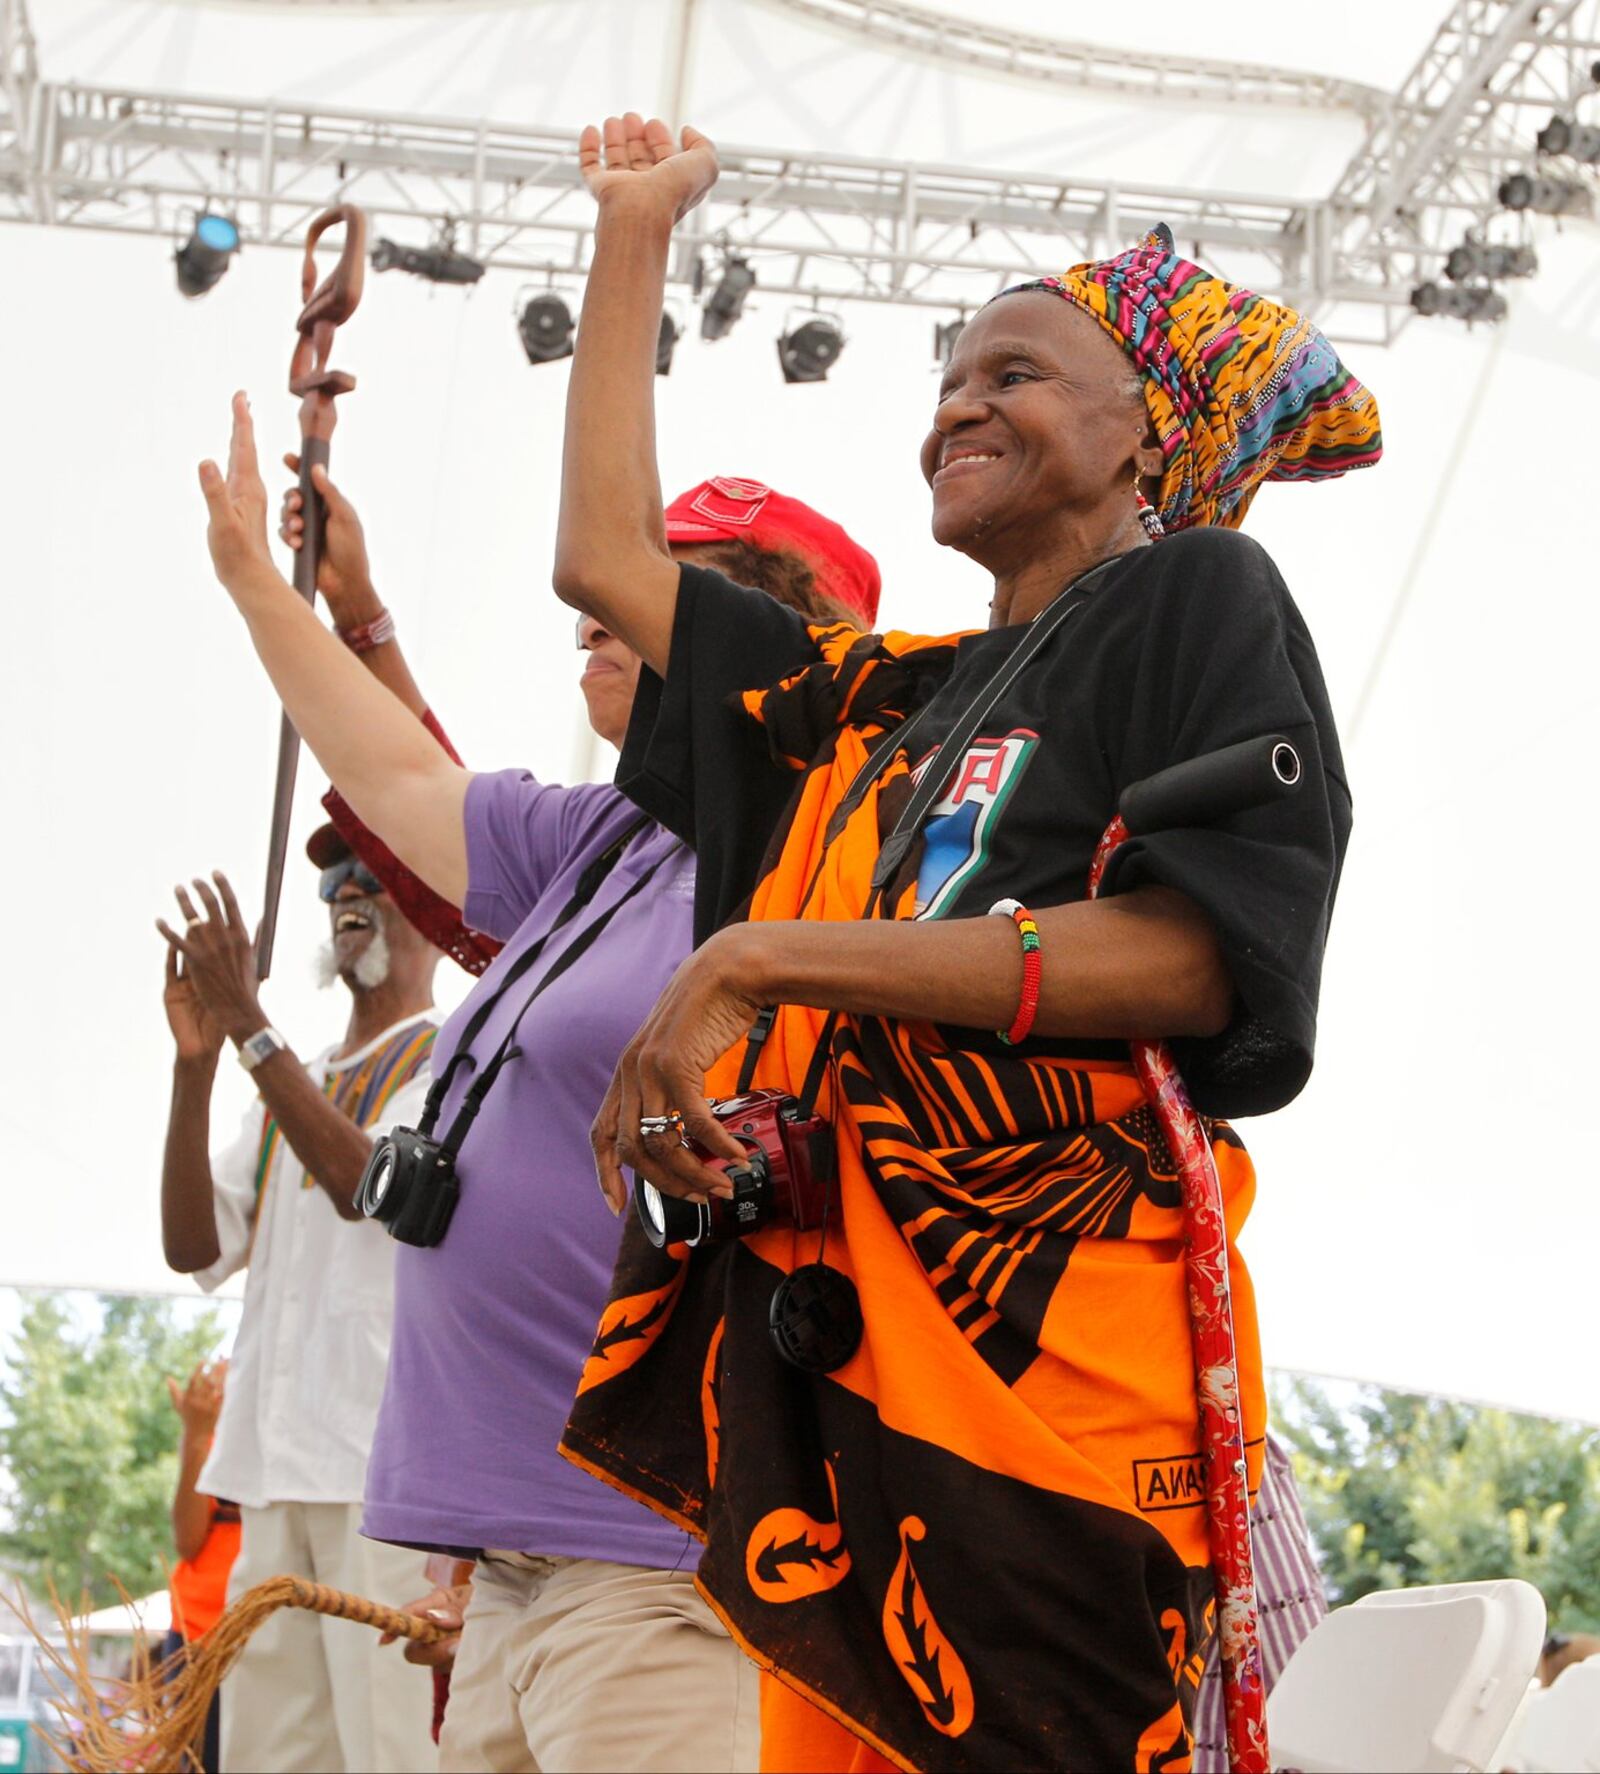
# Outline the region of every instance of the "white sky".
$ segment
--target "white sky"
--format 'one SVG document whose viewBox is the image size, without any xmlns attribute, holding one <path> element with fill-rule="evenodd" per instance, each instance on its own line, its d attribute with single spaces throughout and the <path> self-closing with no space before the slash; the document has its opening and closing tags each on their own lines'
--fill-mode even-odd
<svg viewBox="0 0 1600 1774">
<path fill-rule="evenodd" d="M 1312 624 L 1344 730 L 1358 819 L 1327 966 L 1318 1073 L 1297 1105 L 1246 1130 L 1262 1176 L 1246 1241 L 1273 1365 L 1411 1384 L 1600 1420 L 1591 1360 L 1600 1181 L 1582 1131 L 1597 970 L 1587 904 L 1596 859 L 1588 753 L 1598 619 L 1584 432 L 1600 391 L 1600 244 L 1583 226 L 1540 237 L 1541 270 L 1498 333 L 1417 323 L 1394 350 L 1349 353 L 1385 408 L 1385 464 L 1327 488 L 1268 488 L 1250 515 Z M 258 899 L 276 730 L 276 709 L 231 606 L 208 572 L 194 462 L 225 447 L 228 391 L 248 387 L 271 450 L 294 443 L 294 404 L 284 389 L 298 290 L 292 256 L 248 248 L 204 301 L 179 301 L 166 242 L 14 228 L 0 233 L 8 325 L 0 344 L 8 419 L 0 438 L 8 575 L 0 690 L 13 759 L 0 790 L 10 860 L 0 892 L 10 946 L 0 1125 L 7 1151 L 0 1280 L 135 1288 L 164 1285 L 155 1203 L 169 1071 L 156 917 L 179 877 L 220 863 Z M 380 584 L 420 678 L 469 762 L 564 777 L 580 759 L 570 622 L 547 592 L 565 366 L 527 367 L 511 326 L 518 279 L 491 274 L 473 293 L 375 277 L 338 357 L 361 377 L 335 439 L 335 473 L 367 518 Z M 331 17 L 308 8 L 108 0 L 33 0 L 42 65 L 55 78 L 522 118 L 562 127 L 657 99 L 664 0 L 557 0 Z M 1347 121 L 1187 112 L 1149 120 L 1120 107 L 888 61 L 745 0 L 708 0 L 692 112 L 711 133 L 752 145 L 826 145 L 850 151 L 1139 177 L 1163 167 L 1201 183 L 1289 191 L 1326 189 L 1352 142 Z M 785 388 L 772 349 L 786 305 L 758 295 L 727 342 L 685 341 L 660 393 L 663 476 L 669 493 L 714 471 L 766 479 L 835 515 L 880 556 L 888 624 L 939 630 L 981 623 L 987 590 L 973 567 L 931 545 L 915 451 L 932 405 L 931 316 L 852 306 L 849 347 L 826 385 Z M 1355 0 L 1330 34 L 1323 9 L 1279 8 L 1267 37 L 1241 16 L 1153 0 L 1129 17 L 1146 43 L 1314 67 L 1392 87 L 1424 44 L 1445 0 Z M 309 983 L 320 910 L 296 848 L 268 1010 L 303 1051 L 337 1036 L 342 1005 Z M 987 4 L 984 15 L 1066 32 L 1110 29 L 1105 9 Z M 245 1078 L 225 1067 L 224 1125 L 246 1102 Z M 296 846 L 318 816 L 307 759 Z"/>
</svg>

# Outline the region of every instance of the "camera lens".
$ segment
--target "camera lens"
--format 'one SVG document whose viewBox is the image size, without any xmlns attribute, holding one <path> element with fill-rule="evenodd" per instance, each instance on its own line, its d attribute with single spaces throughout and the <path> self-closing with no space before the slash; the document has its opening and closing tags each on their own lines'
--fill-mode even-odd
<svg viewBox="0 0 1600 1774">
<path fill-rule="evenodd" d="M 664 1195 L 657 1187 L 641 1177 L 636 1177 L 634 1194 L 636 1211 L 647 1239 L 657 1249 L 672 1243 L 698 1244 L 710 1229 L 710 1218 L 707 1208 L 702 1204 Z"/>
<path fill-rule="evenodd" d="M 365 1217 L 383 1220 L 390 1217 L 392 1209 L 386 1207 L 386 1200 L 396 1172 L 396 1151 L 391 1142 L 385 1140 L 375 1149 L 359 1189 L 358 1203 Z"/>
</svg>

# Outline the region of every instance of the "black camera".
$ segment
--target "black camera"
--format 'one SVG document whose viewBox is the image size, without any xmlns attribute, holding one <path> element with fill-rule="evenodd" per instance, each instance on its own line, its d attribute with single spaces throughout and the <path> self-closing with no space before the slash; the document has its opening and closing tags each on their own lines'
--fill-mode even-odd
<svg viewBox="0 0 1600 1774">
<path fill-rule="evenodd" d="M 376 1141 L 356 1194 L 356 1202 L 365 1217 L 384 1223 L 393 1239 L 423 1248 L 437 1246 L 444 1238 L 461 1192 L 452 1153 L 442 1143 L 419 1131 L 398 1127 Z"/>
<path fill-rule="evenodd" d="M 642 1177 L 635 1179 L 635 1206 L 646 1236 L 656 1248 L 679 1242 L 692 1246 L 743 1237 L 772 1224 L 788 1224 L 805 1231 L 821 1225 L 837 1186 L 833 1127 L 822 1117 L 804 1111 L 796 1098 L 768 1088 L 713 1103 L 710 1110 L 750 1155 L 743 1164 L 716 1157 L 691 1140 L 688 1147 L 712 1168 L 722 1170 L 734 1184 L 732 1197 L 699 1202 L 668 1196 Z"/>
</svg>

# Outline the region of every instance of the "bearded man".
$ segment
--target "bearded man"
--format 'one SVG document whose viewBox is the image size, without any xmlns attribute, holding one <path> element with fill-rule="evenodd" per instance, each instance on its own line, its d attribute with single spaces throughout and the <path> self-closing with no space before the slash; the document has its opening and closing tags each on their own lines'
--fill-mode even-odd
<svg viewBox="0 0 1600 1774">
<path fill-rule="evenodd" d="M 162 1178 L 162 1234 L 167 1263 L 208 1291 L 245 1266 L 248 1277 L 225 1403 L 198 1490 L 239 1501 L 243 1543 L 230 1580 L 230 1600 L 262 1580 L 288 1572 L 396 1605 L 416 1591 L 416 1555 L 362 1539 L 358 1531 L 365 1470 L 384 1381 L 392 1317 L 393 1244 L 379 1225 L 365 1222 L 355 1201 L 373 1138 L 397 1122 L 414 1123 L 423 1106 L 436 1027 L 431 986 L 439 952 L 414 931 L 330 824 L 308 842 L 332 925 L 321 972 L 347 987 L 352 1001 L 344 1039 L 303 1063 L 262 1010 L 251 938 L 225 877 L 175 890 L 184 930 L 156 921 L 168 944 L 165 1008 L 177 1049 Z M 228 1680 L 221 1747 L 223 1770 L 415 1770 L 434 1766 L 428 1683 L 395 1657 L 379 1655 L 377 1635 L 363 1627 L 287 1608 L 256 1632 Z M 230 1039 L 259 1094 L 233 1144 L 210 1156 L 210 1102 L 219 1055 Z"/>
</svg>

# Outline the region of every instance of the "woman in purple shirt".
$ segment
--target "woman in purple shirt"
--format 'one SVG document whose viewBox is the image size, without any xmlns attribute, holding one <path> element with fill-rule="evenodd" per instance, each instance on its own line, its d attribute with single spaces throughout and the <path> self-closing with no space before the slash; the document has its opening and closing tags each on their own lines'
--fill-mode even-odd
<svg viewBox="0 0 1600 1774">
<path fill-rule="evenodd" d="M 555 1451 L 609 1291 L 618 1230 L 595 1185 L 588 1129 L 619 1055 L 692 943 L 694 858 L 608 786 L 544 786 L 522 771 L 474 774 L 451 759 L 412 714 L 315 620 L 272 563 L 247 402 L 237 396 L 229 474 L 203 466 L 213 560 L 295 725 L 363 823 L 474 927 L 507 947 L 438 1036 L 433 1073 L 442 1078 L 481 1005 L 500 996 L 470 1040 L 472 1060 L 486 1060 L 516 1023 L 515 1050 L 459 1149 L 460 1199 L 444 1240 L 433 1247 L 397 1245 L 396 1314 L 386 1392 L 369 1467 L 364 1531 L 373 1537 L 477 1560 L 440 1747 L 444 1769 L 754 1769 L 759 1732 L 754 1672 L 693 1587 L 697 1552 L 688 1536 L 564 1462 Z M 788 559 L 777 575 L 800 608 L 870 620 L 877 592 L 876 566 L 835 524 L 755 483 L 720 479 L 693 490 L 667 514 L 677 553 L 726 565 L 728 541 Z M 595 731 L 618 744 L 626 727 L 639 661 L 586 619 L 584 691 Z M 448 1128 L 477 1068 L 458 1065 L 437 1125 Z M 604 935 L 557 977 L 563 955 L 604 919 Z M 521 956 L 542 943 L 537 962 L 507 991 L 500 988 Z"/>
</svg>

